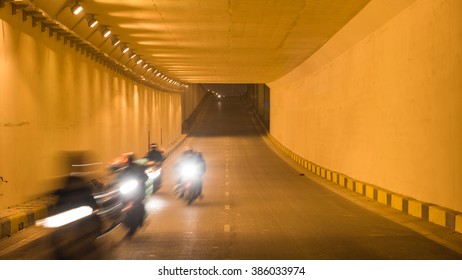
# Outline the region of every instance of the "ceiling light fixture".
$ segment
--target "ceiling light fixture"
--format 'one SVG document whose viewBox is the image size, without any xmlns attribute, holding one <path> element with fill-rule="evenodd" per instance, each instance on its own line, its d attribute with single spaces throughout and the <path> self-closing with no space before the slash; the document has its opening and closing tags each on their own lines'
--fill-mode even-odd
<svg viewBox="0 0 462 280">
<path fill-rule="evenodd" d="M 96 20 L 91 14 L 88 19 L 88 24 L 90 28 L 93 28 L 98 25 L 98 20 Z"/>
<path fill-rule="evenodd" d="M 111 30 L 105 28 L 102 32 L 103 37 L 106 38 L 111 34 Z"/>
<path fill-rule="evenodd" d="M 83 11 L 83 7 L 78 3 L 75 4 L 75 5 L 71 7 L 71 10 L 72 14 L 77 15 L 81 12 Z"/>
<path fill-rule="evenodd" d="M 124 54 L 128 52 L 129 51 L 129 47 L 125 46 L 127 45 L 125 44 L 121 46 L 121 49 Z"/>
<path fill-rule="evenodd" d="M 117 46 L 120 42 L 120 38 L 119 40 L 118 38 L 114 36 L 111 38 L 112 44 L 113 46 Z"/>
</svg>

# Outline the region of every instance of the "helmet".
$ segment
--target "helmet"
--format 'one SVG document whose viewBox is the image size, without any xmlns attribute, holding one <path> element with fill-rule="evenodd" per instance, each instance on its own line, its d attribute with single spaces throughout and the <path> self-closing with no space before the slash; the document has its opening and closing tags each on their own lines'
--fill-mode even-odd
<svg viewBox="0 0 462 280">
<path fill-rule="evenodd" d="M 188 156 L 193 155 L 195 153 L 193 149 L 190 147 L 188 146 L 184 148 L 183 155 Z"/>
</svg>

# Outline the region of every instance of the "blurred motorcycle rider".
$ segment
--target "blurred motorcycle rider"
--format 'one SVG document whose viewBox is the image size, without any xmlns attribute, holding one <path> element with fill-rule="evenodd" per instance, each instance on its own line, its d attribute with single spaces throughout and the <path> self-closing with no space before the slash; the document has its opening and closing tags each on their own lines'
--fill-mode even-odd
<svg viewBox="0 0 462 280">
<path fill-rule="evenodd" d="M 158 162 L 159 163 L 163 163 L 163 162 L 165 159 L 164 153 L 161 151 L 156 143 L 152 143 L 150 146 L 151 149 L 146 156 L 146 158 L 150 161 Z"/>
<path fill-rule="evenodd" d="M 183 163 L 188 162 L 193 162 L 199 166 L 200 173 L 199 178 L 198 191 L 199 197 L 203 198 L 202 194 L 202 190 L 203 184 L 202 178 L 205 173 L 206 169 L 206 165 L 202 153 L 195 150 L 190 147 L 186 147 L 183 152 L 180 156 L 180 158 L 176 164 L 175 165 L 175 169 L 177 174 L 180 174 L 180 167 Z M 181 178 L 179 177 L 177 182 L 177 186 L 180 182 Z"/>
<path fill-rule="evenodd" d="M 93 195 L 93 189 L 97 181 L 92 179 L 92 174 L 95 173 L 94 167 L 101 163 L 93 163 L 89 162 L 87 152 L 69 152 L 65 154 L 66 158 L 66 164 L 69 164 L 69 175 L 65 177 L 63 187 L 54 193 L 58 196 L 58 200 L 56 204 L 56 208 L 57 212 L 61 212 L 79 207 L 80 206 L 88 206 L 97 211 L 98 205 Z"/>
<path fill-rule="evenodd" d="M 144 199 L 145 195 L 144 183 L 148 180 L 148 177 L 145 172 L 145 167 L 135 162 L 135 155 L 132 153 L 127 153 L 123 155 L 126 157 L 126 167 L 121 170 L 118 174 L 118 178 L 120 179 L 121 178 L 132 177 L 139 181 L 139 187 L 137 190 L 138 194 L 141 199 Z"/>
<path fill-rule="evenodd" d="M 146 194 L 145 182 L 148 178 L 145 172 L 145 167 L 135 162 L 135 157 L 133 153 L 128 153 L 124 155 L 127 164 L 117 172 L 117 180 L 123 184 L 126 180 L 135 180 L 136 182 L 135 188 L 131 190 L 129 198 L 123 203 L 126 211 L 126 217 L 124 223 L 129 229 L 129 231 L 126 236 L 128 238 L 132 237 L 138 228 L 143 226 L 146 213 L 144 202 Z"/>
<path fill-rule="evenodd" d="M 75 175 L 70 175 L 66 180 L 64 188 L 58 190 L 54 193 L 59 197 L 56 206 L 57 212 L 61 212 L 72 209 L 77 208 L 81 206 L 89 206 L 95 210 L 99 207 L 98 206 L 94 197 L 92 193 L 92 187 L 90 183 L 83 178 Z"/>
<path fill-rule="evenodd" d="M 89 206 L 94 210 L 93 214 L 73 222 L 60 227 L 51 235 L 56 252 L 56 258 L 62 259 L 97 258 L 98 252 L 95 242 L 96 238 L 101 234 L 102 226 L 102 222 L 97 212 L 99 207 L 93 194 L 94 188 L 101 188 L 101 183 L 93 178 L 96 171 L 93 169 L 101 163 L 93 163 L 88 161 L 86 152 L 78 152 L 76 153 L 66 153 L 66 164 L 70 164 L 69 174 L 65 179 L 63 187 L 54 193 L 59 197 L 55 206 L 56 213 L 61 213 L 70 210 L 76 209 L 83 206 Z"/>
</svg>

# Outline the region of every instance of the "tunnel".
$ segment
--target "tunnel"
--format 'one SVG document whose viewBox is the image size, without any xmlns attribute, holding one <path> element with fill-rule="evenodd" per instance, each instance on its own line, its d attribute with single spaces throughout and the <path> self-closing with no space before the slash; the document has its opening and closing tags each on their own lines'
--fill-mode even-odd
<svg viewBox="0 0 462 280">
<path fill-rule="evenodd" d="M 71 171 L 62 154 L 89 150 L 93 162 L 104 172 L 113 159 L 129 151 L 139 157 L 147 153 L 152 142 L 160 145 L 173 160 L 187 144 L 204 152 L 208 170 L 204 185 L 205 199 L 196 203 L 217 208 L 216 201 L 227 201 L 222 211 L 204 214 L 197 209 L 158 218 L 160 223 L 168 223 L 173 219 L 212 220 L 229 219 L 224 224 L 201 226 L 181 222 L 160 233 L 166 246 L 176 246 L 167 236 L 169 232 L 184 242 L 193 240 L 202 253 L 194 257 L 186 245 L 172 255 L 159 253 L 158 258 L 249 259 L 341 259 L 460 258 L 460 253 L 442 253 L 430 245 L 419 248 L 420 237 L 382 226 L 388 222 L 370 218 L 358 209 L 352 210 L 346 200 L 336 200 L 331 193 L 373 203 L 408 219 L 425 222 L 454 234 L 459 249 L 462 230 L 462 78 L 462 1 L 440 0 L 264 1 L 178 1 L 56 0 L 0 0 L 0 224 L 1 241 L 10 239 L 49 215 L 54 209 L 54 195 L 61 178 Z M 152 215 L 169 208 L 164 186 L 153 196 Z M 241 241 L 228 254 L 204 250 L 202 245 L 220 249 L 231 244 L 228 233 Z M 412 255 L 385 249 L 398 239 L 411 247 Z M 150 258 L 148 254 L 138 255 L 122 246 L 124 252 L 107 258 Z M 366 248 L 363 252 L 340 244 L 354 239 Z M 353 224 L 366 223 L 367 237 L 354 233 Z M 345 235 L 318 237 L 327 232 L 334 232 L 337 227 L 345 228 Z M 324 255 L 323 243 L 338 244 L 331 255 Z M 273 212 L 272 223 L 260 224 L 263 213 Z M 221 192 L 211 192 L 213 200 L 207 201 L 208 183 Z M 382 247 L 375 244 L 377 235 L 391 243 Z M 170 171 L 164 167 L 166 183 L 174 184 Z M 315 227 L 314 221 L 328 223 L 322 231 Z M 279 244 L 286 238 L 294 241 L 285 247 Z M 263 241 L 273 244 L 277 252 L 267 248 Z M 211 236 L 218 238 L 216 243 L 203 241 Z M 257 197 L 253 203 L 247 196 L 248 192 Z M 182 236 L 180 225 L 190 229 Z M 248 232 L 260 232 L 260 239 Z M 231 217 L 230 210 L 238 211 Z"/>
</svg>

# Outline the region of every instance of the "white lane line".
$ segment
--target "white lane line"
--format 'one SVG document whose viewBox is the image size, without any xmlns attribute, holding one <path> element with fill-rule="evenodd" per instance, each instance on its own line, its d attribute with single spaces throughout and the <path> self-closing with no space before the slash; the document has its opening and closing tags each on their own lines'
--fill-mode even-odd
<svg viewBox="0 0 462 280">
<path fill-rule="evenodd" d="M 225 224 L 224 227 L 224 232 L 230 232 L 230 225 L 229 224 Z"/>
<path fill-rule="evenodd" d="M 227 190 L 225 193 L 225 196 L 229 196 L 230 194 Z"/>
<path fill-rule="evenodd" d="M 230 205 L 225 205 L 225 209 L 228 210 L 230 210 Z"/>
</svg>

